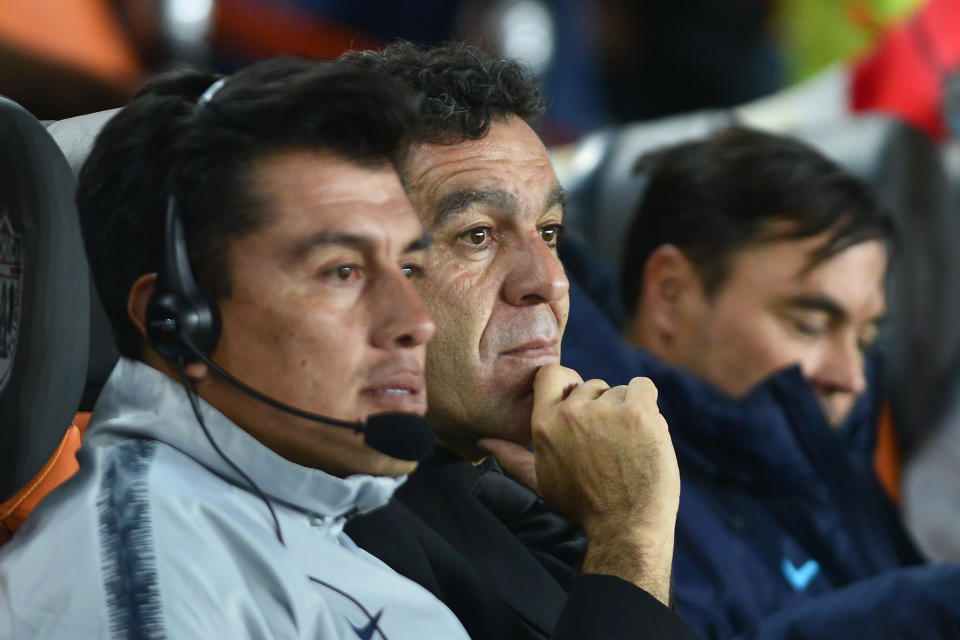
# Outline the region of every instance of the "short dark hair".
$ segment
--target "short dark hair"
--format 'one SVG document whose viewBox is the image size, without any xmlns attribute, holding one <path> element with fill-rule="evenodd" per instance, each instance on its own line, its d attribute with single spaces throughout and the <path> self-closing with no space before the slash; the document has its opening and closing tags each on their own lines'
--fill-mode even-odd
<svg viewBox="0 0 960 640">
<path fill-rule="evenodd" d="M 424 48 L 408 42 L 398 42 L 378 51 L 350 51 L 339 57 L 341 62 L 359 68 L 371 69 L 398 79 L 424 97 L 422 115 L 424 119 L 423 141 L 449 144 L 485 137 L 492 121 L 504 121 L 515 115 L 534 127 L 547 108 L 545 93 L 535 75 L 523 64 L 460 42 L 452 42 L 430 48 Z"/>
<path fill-rule="evenodd" d="M 295 149 L 325 151 L 361 166 L 400 165 L 419 124 L 419 103 L 413 93 L 394 80 L 375 73 L 308 59 L 285 57 L 258 63 L 236 73 L 201 107 L 196 101 L 219 77 L 195 70 L 176 70 L 157 76 L 138 93 L 134 100 L 104 126 L 79 176 L 77 198 L 82 230 L 93 277 L 122 355 L 141 358 L 143 339 L 126 314 L 128 292 L 139 276 L 158 270 L 164 215 L 169 194 L 174 193 L 185 230 L 190 260 L 200 288 L 215 301 L 230 295 L 231 285 L 227 254 L 229 239 L 263 228 L 267 213 L 247 179 L 256 160 L 278 150 Z"/>
<path fill-rule="evenodd" d="M 642 157 L 636 171 L 649 174 L 647 185 L 627 234 L 621 276 L 622 300 L 629 314 L 633 312 L 641 297 L 644 266 L 655 249 L 669 243 L 683 251 L 695 266 L 707 296 L 715 294 L 725 282 L 735 253 L 753 243 L 787 239 L 802 239 L 830 231 L 829 239 L 811 255 L 811 267 L 854 245 L 876 238 L 890 245 L 895 235 L 892 219 L 868 185 L 800 140 L 732 125 L 703 139 L 679 144 Z"/>
</svg>

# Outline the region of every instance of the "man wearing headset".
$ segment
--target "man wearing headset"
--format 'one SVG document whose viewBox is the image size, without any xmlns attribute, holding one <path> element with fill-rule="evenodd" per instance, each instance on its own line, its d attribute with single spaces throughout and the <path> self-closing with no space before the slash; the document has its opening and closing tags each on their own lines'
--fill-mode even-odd
<svg viewBox="0 0 960 640">
<path fill-rule="evenodd" d="M 389 78 L 308 61 L 280 59 L 249 67 L 217 86 L 209 74 L 177 71 L 157 78 L 105 126 L 79 179 L 78 202 L 91 269 L 123 356 L 99 399 L 79 457 L 80 472 L 42 504 L 0 553 L 0 638 L 467 638 L 461 624 L 432 594 L 358 549 L 342 531 L 347 517 L 384 505 L 423 452 L 407 450 L 407 439 L 433 441 L 415 420 L 368 421 L 368 435 L 323 423 L 325 413 L 357 428 L 373 414 L 425 412 L 424 347 L 435 326 L 410 282 L 421 277 L 425 237 L 395 171 L 418 120 L 415 99 Z"/>
</svg>

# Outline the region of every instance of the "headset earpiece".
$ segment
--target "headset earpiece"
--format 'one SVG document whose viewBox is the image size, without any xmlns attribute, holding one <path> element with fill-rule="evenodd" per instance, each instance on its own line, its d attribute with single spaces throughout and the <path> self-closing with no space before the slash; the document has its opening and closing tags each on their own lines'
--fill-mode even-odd
<svg viewBox="0 0 960 640">
<path fill-rule="evenodd" d="M 165 358 L 182 368 L 185 363 L 202 361 L 218 376 L 244 393 L 276 409 L 299 417 L 364 433 L 364 440 L 368 446 L 387 455 L 404 460 L 422 460 L 433 450 L 434 430 L 428 420 L 413 414 L 389 413 L 372 416 L 367 423 L 347 421 L 314 413 L 286 404 L 251 387 L 224 370 L 208 357 L 220 335 L 220 316 L 218 307 L 200 290 L 190 268 L 183 224 L 177 211 L 175 198 L 170 195 L 165 222 L 164 243 L 155 291 L 148 303 L 146 313 L 146 332 L 151 346 Z M 206 428 L 199 410 L 194 406 L 198 420 L 206 433 Z M 212 445 L 217 448 L 208 433 Z"/>
<path fill-rule="evenodd" d="M 151 345 L 162 357 L 175 362 L 186 363 L 198 360 L 194 350 L 185 345 L 184 337 L 202 353 L 207 356 L 216 345 L 220 332 L 220 316 L 218 307 L 199 289 L 190 267 L 183 225 L 177 210 L 175 197 L 170 194 L 165 218 L 164 241 L 156 288 L 148 304 L 146 312 L 146 334 Z"/>
</svg>

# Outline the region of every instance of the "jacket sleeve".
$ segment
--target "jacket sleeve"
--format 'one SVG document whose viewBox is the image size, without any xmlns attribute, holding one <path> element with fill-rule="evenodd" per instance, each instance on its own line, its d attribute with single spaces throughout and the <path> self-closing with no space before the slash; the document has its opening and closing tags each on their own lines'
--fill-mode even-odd
<svg viewBox="0 0 960 640">
<path fill-rule="evenodd" d="M 614 576 L 598 574 L 583 574 L 575 580 L 552 636 L 552 640 L 615 640 L 619 639 L 646 640 L 662 639 L 677 640 L 693 640 L 697 637 L 675 612 L 665 606 L 648 593 L 628 582 Z"/>
<path fill-rule="evenodd" d="M 913 567 L 887 572 L 811 600 L 763 619 L 751 629 L 737 636 L 740 640 L 773 640 L 782 639 L 799 640 L 829 638 L 837 640 L 869 638 L 935 638 L 939 640 L 960 638 L 960 565 L 944 564 Z"/>
<path fill-rule="evenodd" d="M 472 490 L 474 494 L 523 544 L 569 593 L 551 637 L 560 640 L 589 638 L 598 640 L 623 638 L 640 639 L 683 639 L 696 637 L 677 614 L 645 591 L 629 582 L 611 575 L 595 574 L 578 574 L 586 546 L 586 538 L 581 529 L 550 510 L 534 493 L 504 476 L 494 461 L 488 459 L 488 467 Z"/>
</svg>

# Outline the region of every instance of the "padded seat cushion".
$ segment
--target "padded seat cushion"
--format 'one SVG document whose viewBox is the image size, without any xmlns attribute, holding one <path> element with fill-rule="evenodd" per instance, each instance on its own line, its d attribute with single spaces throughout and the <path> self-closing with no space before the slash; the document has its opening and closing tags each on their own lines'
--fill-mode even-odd
<svg viewBox="0 0 960 640">
<path fill-rule="evenodd" d="M 76 411 L 85 380 L 89 346 L 89 277 L 74 199 L 75 178 L 65 158 L 42 124 L 21 106 L 0 97 L 0 289 L 3 343 L 0 353 L 0 500 L 5 500 L 31 480 L 49 459 Z"/>
</svg>

